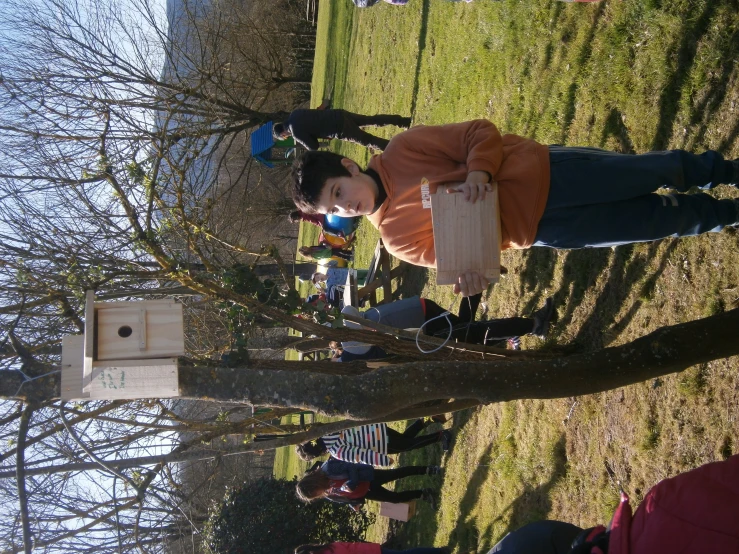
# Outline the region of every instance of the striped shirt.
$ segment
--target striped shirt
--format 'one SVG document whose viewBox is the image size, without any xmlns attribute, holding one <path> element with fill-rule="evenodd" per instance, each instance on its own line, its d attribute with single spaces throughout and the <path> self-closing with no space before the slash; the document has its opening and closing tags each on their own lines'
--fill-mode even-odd
<svg viewBox="0 0 739 554">
<path fill-rule="evenodd" d="M 337 433 L 325 435 L 322 439 L 328 451 L 334 457 L 343 461 L 376 466 L 392 466 L 392 461 L 387 455 L 387 427 L 386 423 L 364 425 L 344 430 Z"/>
</svg>

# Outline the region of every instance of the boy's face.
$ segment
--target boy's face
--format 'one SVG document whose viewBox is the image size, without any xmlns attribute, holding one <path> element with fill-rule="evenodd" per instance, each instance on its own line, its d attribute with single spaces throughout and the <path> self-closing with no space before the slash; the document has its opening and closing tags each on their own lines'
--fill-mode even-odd
<svg viewBox="0 0 739 554">
<path fill-rule="evenodd" d="M 320 196 L 316 209 L 318 213 L 327 214 L 334 214 L 341 217 L 351 217 L 372 214 L 379 191 L 378 185 L 369 175 L 362 173 L 356 163 L 346 157 L 341 161 L 351 175 L 327 179 Z"/>
</svg>

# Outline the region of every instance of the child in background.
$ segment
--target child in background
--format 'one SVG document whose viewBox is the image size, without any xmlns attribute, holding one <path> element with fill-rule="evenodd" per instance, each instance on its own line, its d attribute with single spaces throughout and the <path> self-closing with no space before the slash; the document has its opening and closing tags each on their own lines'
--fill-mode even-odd
<svg viewBox="0 0 739 554">
<path fill-rule="evenodd" d="M 437 466 L 407 466 L 394 469 L 376 469 L 371 466 L 330 459 L 298 480 L 296 488 L 297 496 L 306 503 L 322 498 L 335 502 L 349 504 L 356 512 L 366 500 L 373 500 L 382 502 L 401 503 L 416 499 L 423 499 L 435 507 L 435 500 L 431 489 L 418 489 L 398 492 L 385 489 L 382 485 L 403 478 L 415 475 L 440 475 L 442 470 Z"/>
</svg>

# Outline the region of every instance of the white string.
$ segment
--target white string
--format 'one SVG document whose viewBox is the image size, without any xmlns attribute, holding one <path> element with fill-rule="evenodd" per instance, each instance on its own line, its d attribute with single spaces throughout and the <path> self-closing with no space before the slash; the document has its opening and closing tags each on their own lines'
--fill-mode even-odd
<svg viewBox="0 0 739 554">
<path fill-rule="evenodd" d="M 15 394 L 16 398 L 18 396 L 24 384 L 44 377 L 58 373 L 61 373 L 61 370 L 55 370 L 32 378 L 27 375 L 20 369 L 14 370 L 22 375 L 24 379 L 20 384 Z"/>
<path fill-rule="evenodd" d="M 416 340 L 416 345 L 419 351 L 424 354 L 428 354 L 436 352 L 443 348 L 451 338 L 453 331 L 453 326 L 449 318 L 450 313 L 451 312 L 447 311 L 423 323 L 417 332 L 415 342 Z M 429 323 L 441 317 L 445 317 L 449 326 L 449 332 L 447 337 L 441 345 L 434 349 L 427 351 L 422 349 L 419 343 L 419 337 L 422 332 L 424 327 Z"/>
</svg>

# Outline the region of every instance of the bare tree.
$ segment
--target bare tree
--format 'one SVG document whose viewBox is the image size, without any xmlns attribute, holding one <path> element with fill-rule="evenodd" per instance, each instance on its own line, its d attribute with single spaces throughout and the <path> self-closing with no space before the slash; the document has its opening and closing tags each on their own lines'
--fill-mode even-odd
<svg viewBox="0 0 739 554">
<path fill-rule="evenodd" d="M 83 3 L 64 0 L 7 0 L 0 31 L 0 498 L 17 509 L 3 511 L 2 551 L 163 551 L 167 542 L 198 531 L 174 464 L 198 444 L 268 427 L 270 418 L 302 407 L 346 418 L 266 443 L 249 442 L 232 450 L 254 451 L 304 440 L 360 421 L 385 421 L 452 410 L 502 400 L 587 394 L 666 374 L 704 361 L 739 353 L 735 338 L 739 310 L 659 331 L 631 344 L 587 354 L 559 356 L 446 346 L 433 356 L 422 356 L 402 334 L 378 326 L 374 333 L 326 327 L 274 305 L 289 296 L 292 282 L 284 259 L 274 247 L 244 238 L 223 221 L 223 203 L 229 203 L 228 191 L 217 186 L 220 173 L 231 171 L 239 182 L 253 167 L 226 167 L 231 153 L 246 146 L 243 132 L 283 113 L 274 93 L 294 85 L 286 77 L 298 59 L 285 61 L 273 47 L 277 36 L 287 37 L 277 18 L 258 20 L 250 10 L 237 22 L 249 31 L 253 47 L 237 40 L 223 9 L 210 19 L 198 3 L 173 16 L 174 28 L 145 0 Z M 390 365 L 372 371 L 365 366 L 254 360 L 232 368 L 208 360 L 213 352 L 198 351 L 180 365 L 181 397 L 272 407 L 276 410 L 252 421 L 239 416 L 239 406 L 212 420 L 182 417 L 171 403 L 151 401 L 70 406 L 59 400 L 59 345 L 62 336 L 84 329 L 82 299 L 86 289 L 111 297 L 197 294 L 192 303 L 214 301 L 320 339 L 373 341 L 394 355 Z M 233 286 L 225 276 L 236 265 L 275 264 L 285 287 L 273 287 L 267 295 Z M 254 81 L 240 81 L 239 75 L 248 70 Z M 180 31 L 175 17 L 192 24 Z"/>
</svg>

